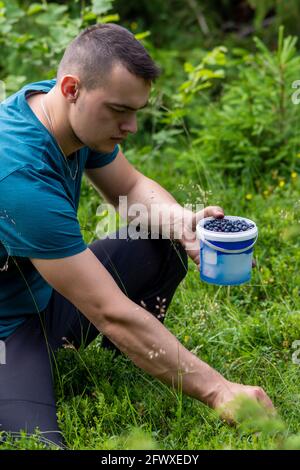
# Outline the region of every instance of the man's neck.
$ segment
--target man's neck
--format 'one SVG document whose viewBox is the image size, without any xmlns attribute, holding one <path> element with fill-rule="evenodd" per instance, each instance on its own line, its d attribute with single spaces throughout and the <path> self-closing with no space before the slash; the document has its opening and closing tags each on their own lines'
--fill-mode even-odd
<svg viewBox="0 0 300 470">
<path fill-rule="evenodd" d="M 49 93 L 36 93 L 28 97 L 27 100 L 28 104 L 36 116 L 55 138 L 62 150 L 65 156 L 71 155 L 83 146 L 81 142 L 75 136 L 69 123 L 67 113 L 63 108 L 56 91 L 54 87 Z M 47 115 L 50 121 L 50 124 L 46 116 Z M 45 115 L 43 108 L 43 106 L 46 113 Z"/>
</svg>

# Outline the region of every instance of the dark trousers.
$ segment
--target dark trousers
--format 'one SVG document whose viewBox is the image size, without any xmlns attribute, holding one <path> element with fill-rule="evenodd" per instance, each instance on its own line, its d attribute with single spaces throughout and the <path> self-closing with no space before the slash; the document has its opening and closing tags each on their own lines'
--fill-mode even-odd
<svg viewBox="0 0 300 470">
<path fill-rule="evenodd" d="M 39 428 L 43 441 L 61 445 L 63 440 L 57 424 L 52 371 L 51 363 L 56 351 L 67 342 L 73 343 L 74 347 L 87 346 L 100 333 L 77 308 L 54 290 L 46 311 L 31 316 L 11 335 L 6 340 L 6 364 L 0 365 L 0 431 L 8 431 L 14 436 L 18 435 L 21 429 L 30 434 Z M 134 240 L 126 238 L 97 240 L 89 246 L 95 255 L 111 274 L 122 291 L 132 300 L 146 309 L 162 321 L 176 289 L 187 272 L 187 256 L 181 245 L 166 239 L 140 239 Z M 105 336 L 102 343 L 104 347 L 115 349 L 114 345 Z"/>
</svg>

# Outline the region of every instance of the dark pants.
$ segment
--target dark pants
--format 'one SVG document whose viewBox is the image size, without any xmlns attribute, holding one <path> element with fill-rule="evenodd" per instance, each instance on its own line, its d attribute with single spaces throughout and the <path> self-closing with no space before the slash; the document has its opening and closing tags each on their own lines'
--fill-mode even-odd
<svg viewBox="0 0 300 470">
<path fill-rule="evenodd" d="M 77 348 L 82 345 L 87 346 L 100 332 L 66 299 L 54 290 L 45 312 L 31 316 L 10 336 L 6 339 L 6 364 L 0 365 L 0 431 L 8 431 L 17 436 L 21 428 L 30 434 L 38 427 L 45 442 L 51 442 L 61 445 L 63 440 L 57 424 L 55 399 L 53 390 L 52 361 L 56 351 L 67 342 L 71 342 Z M 114 239 L 96 240 L 89 247 L 114 278 L 116 282 L 129 298 L 146 309 L 162 321 L 176 289 L 187 272 L 187 258 L 182 246 L 166 239 L 150 240 Z M 104 336 L 102 346 L 114 349 L 116 347 Z"/>
</svg>

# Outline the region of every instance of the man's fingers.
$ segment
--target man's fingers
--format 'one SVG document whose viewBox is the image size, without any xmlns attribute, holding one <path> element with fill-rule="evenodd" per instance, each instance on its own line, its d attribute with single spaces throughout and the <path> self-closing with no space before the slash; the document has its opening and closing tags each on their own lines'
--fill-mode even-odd
<svg viewBox="0 0 300 470">
<path fill-rule="evenodd" d="M 224 210 L 219 206 L 209 206 L 205 208 L 203 212 L 204 212 L 204 217 L 213 217 L 220 218 L 224 217 Z"/>
<path fill-rule="evenodd" d="M 196 250 L 192 249 L 193 250 L 186 249 L 187 254 L 197 266 L 200 264 L 200 260 L 199 249 Z"/>
<path fill-rule="evenodd" d="M 208 217 L 223 218 L 224 216 L 224 210 L 219 206 L 209 206 L 196 213 L 196 223 L 197 223 L 202 219 Z"/>
<path fill-rule="evenodd" d="M 271 400 L 261 387 L 255 387 L 255 394 L 257 401 L 258 401 L 266 406 L 268 409 L 276 411 L 275 410 L 275 408 Z"/>
<path fill-rule="evenodd" d="M 234 425 L 243 421 L 253 414 L 253 416 L 258 414 L 265 417 L 276 416 L 277 412 L 271 400 L 261 387 L 245 387 L 245 392 L 238 394 L 232 399 L 224 403 L 220 406 L 215 408 L 222 420 L 226 421 L 230 425 Z"/>
</svg>

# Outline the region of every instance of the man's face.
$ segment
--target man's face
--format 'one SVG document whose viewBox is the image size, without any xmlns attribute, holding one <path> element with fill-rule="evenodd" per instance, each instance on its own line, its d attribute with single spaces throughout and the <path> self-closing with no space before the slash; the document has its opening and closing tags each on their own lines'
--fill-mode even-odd
<svg viewBox="0 0 300 470">
<path fill-rule="evenodd" d="M 151 85 L 147 83 L 141 78 L 130 73 L 126 68 L 121 65 L 115 65 L 102 87 L 88 91 L 82 88 L 75 104 L 71 106 L 69 117 L 72 129 L 77 138 L 86 146 L 96 151 L 107 152 L 111 152 L 116 144 L 121 142 L 126 138 L 128 134 L 137 132 L 137 119 L 136 115 L 137 111 L 147 105 L 148 99 L 150 93 Z"/>
</svg>

